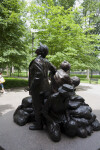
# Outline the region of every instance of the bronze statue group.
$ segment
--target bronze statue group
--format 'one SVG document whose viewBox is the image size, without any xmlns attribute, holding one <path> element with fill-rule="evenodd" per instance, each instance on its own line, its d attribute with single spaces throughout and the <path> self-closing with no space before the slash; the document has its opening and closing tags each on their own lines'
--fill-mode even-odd
<svg viewBox="0 0 100 150">
<path fill-rule="evenodd" d="M 70 69 L 71 66 L 70 66 L 69 62 L 65 61 L 61 63 L 60 67 L 57 71 L 56 67 L 51 64 L 46 58 L 46 57 L 48 53 L 48 48 L 47 46 L 40 43 L 40 45 L 36 51 L 37 57 L 33 60 L 31 62 L 29 66 L 29 92 L 30 96 L 26 97 L 22 100 L 22 104 L 17 108 L 13 116 L 14 120 L 18 125 L 22 126 L 28 123 L 32 122 L 32 125 L 28 127 L 31 130 L 43 130 L 47 131 L 51 139 L 56 142 L 60 141 L 61 137 L 61 133 L 62 133 L 70 137 L 73 137 L 78 136 L 84 138 L 91 134 L 93 131 L 97 131 L 100 130 L 100 124 L 98 120 L 96 119 L 96 115 L 92 113 L 92 110 L 88 104 L 86 104 L 84 99 L 80 96 L 76 95 L 75 91 L 80 82 L 80 79 L 77 77 L 70 77 L 69 73 Z"/>
</svg>

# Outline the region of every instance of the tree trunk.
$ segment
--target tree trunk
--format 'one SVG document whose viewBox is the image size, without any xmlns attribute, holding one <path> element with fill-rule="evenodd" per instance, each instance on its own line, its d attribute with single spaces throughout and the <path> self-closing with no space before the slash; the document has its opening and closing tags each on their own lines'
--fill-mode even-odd
<svg viewBox="0 0 100 150">
<path fill-rule="evenodd" d="M 12 66 L 12 73 L 14 73 L 14 66 Z"/>
<path fill-rule="evenodd" d="M 93 71 L 93 70 L 91 70 L 91 77 L 92 79 Z"/>
<path fill-rule="evenodd" d="M 12 65 L 10 68 L 10 76 L 11 78 L 12 70 Z"/>
<path fill-rule="evenodd" d="M 19 68 L 18 70 L 18 78 L 19 76 Z"/>
<path fill-rule="evenodd" d="M 87 71 L 87 79 L 89 79 L 89 68 Z"/>
<path fill-rule="evenodd" d="M 7 76 L 9 76 L 9 69 L 7 65 L 6 69 L 7 73 Z"/>
</svg>

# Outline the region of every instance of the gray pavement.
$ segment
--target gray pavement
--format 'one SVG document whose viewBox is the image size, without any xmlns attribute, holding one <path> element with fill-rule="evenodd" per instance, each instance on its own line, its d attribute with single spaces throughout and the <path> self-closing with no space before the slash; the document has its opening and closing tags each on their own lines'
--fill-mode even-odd
<svg viewBox="0 0 100 150">
<path fill-rule="evenodd" d="M 28 92 L 24 92 L 24 88 L 20 88 L 20 89 L 9 90 L 8 89 L 7 94 L 1 94 L 0 92 L 0 146 L 4 148 L 4 150 L 98 150 L 100 147 L 100 132 L 95 132 L 90 136 L 84 139 L 78 137 L 72 138 L 67 137 L 64 135 L 62 135 L 62 138 L 60 142 L 59 143 L 55 143 L 51 141 L 51 140 L 46 132 L 47 131 L 31 131 L 27 128 L 29 128 L 29 124 L 25 125 L 26 126 L 21 127 L 17 125 L 13 122 L 13 114 L 16 108 L 21 104 L 22 98 L 28 96 Z M 97 117 L 100 122 L 100 85 L 87 84 L 83 83 L 85 84 L 80 84 L 80 85 L 77 89 L 76 93 L 81 96 L 84 97 L 86 103 L 90 105 L 93 110 L 93 111 L 97 116 Z"/>
</svg>

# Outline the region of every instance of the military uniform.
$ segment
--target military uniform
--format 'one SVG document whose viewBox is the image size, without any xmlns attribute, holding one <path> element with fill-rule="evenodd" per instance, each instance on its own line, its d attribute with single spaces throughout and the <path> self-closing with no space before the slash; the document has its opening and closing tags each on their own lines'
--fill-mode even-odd
<svg viewBox="0 0 100 150">
<path fill-rule="evenodd" d="M 40 54 L 36 59 L 31 62 L 29 68 L 29 86 L 30 90 L 29 91 L 32 96 L 32 99 L 35 110 L 35 117 L 37 126 L 41 126 L 41 114 L 42 104 L 43 102 L 40 96 L 41 92 L 42 93 L 47 96 L 50 91 L 50 86 L 48 80 L 48 73 L 49 69 L 53 74 L 57 71 L 56 70 L 55 68 L 47 59 L 43 58 Z"/>
</svg>

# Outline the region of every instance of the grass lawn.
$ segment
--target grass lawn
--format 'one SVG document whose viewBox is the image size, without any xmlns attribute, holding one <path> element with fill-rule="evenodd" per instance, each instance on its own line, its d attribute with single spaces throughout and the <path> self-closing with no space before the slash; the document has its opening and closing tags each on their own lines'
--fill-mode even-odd
<svg viewBox="0 0 100 150">
<path fill-rule="evenodd" d="M 83 83 L 90 83 L 90 80 L 89 80 L 85 78 L 80 78 L 80 82 Z M 91 81 L 92 84 L 97 84 L 96 81 Z M 100 84 L 100 79 L 98 79 L 98 84 Z"/>
<path fill-rule="evenodd" d="M 26 79 L 15 78 L 9 77 L 4 77 L 5 81 L 4 85 L 5 89 L 7 89 L 19 87 L 27 87 L 28 85 L 28 80 Z M 81 83 L 89 83 L 89 80 L 85 78 L 80 78 Z M 96 84 L 96 82 L 94 81 L 90 82 L 93 84 Z M 98 77 L 98 84 L 100 84 L 100 80 Z"/>
<path fill-rule="evenodd" d="M 75 74 L 71 74 L 71 76 L 75 76 L 79 77 L 81 82 L 84 83 L 90 83 L 90 80 L 86 79 L 86 75 L 81 75 Z M 98 84 L 100 84 L 100 75 L 93 75 L 92 78 L 94 79 L 98 79 Z M 92 84 L 96 84 L 96 81 L 91 81 Z M 91 79 L 91 76 L 90 77 Z"/>
</svg>

